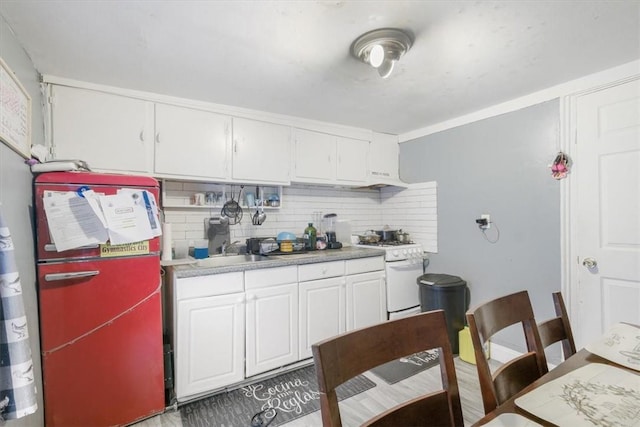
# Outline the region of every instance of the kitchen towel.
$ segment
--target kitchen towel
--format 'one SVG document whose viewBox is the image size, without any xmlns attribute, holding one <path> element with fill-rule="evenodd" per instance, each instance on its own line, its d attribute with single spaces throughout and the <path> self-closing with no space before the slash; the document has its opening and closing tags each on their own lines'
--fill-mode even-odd
<svg viewBox="0 0 640 427">
<path fill-rule="evenodd" d="M 8 226 L 5 222 L 0 210 L 0 320 L 3 326 L 0 332 L 0 420 L 7 420 L 20 418 L 33 413 L 37 410 L 36 390 L 27 322 L 19 274 L 15 260 L 14 246 Z"/>
<path fill-rule="evenodd" d="M 262 415 L 265 426 L 268 422 L 272 427 L 284 424 L 320 409 L 318 388 L 316 378 L 315 367 L 311 365 L 228 392 L 221 393 L 186 405 L 180 408 L 181 419 L 183 427 L 203 427 L 208 426 L 225 427 L 250 426 L 252 417 L 259 412 L 265 411 Z M 374 387 L 375 383 L 364 376 L 360 375 L 339 386 L 336 390 L 339 402 Z"/>
</svg>

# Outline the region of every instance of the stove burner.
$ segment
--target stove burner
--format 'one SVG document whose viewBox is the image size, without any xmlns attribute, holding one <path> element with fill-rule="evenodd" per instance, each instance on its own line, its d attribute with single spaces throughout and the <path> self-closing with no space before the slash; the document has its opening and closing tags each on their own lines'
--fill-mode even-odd
<svg viewBox="0 0 640 427">
<path fill-rule="evenodd" d="M 372 246 L 383 247 L 396 246 L 400 246 L 414 244 L 413 240 L 409 242 L 389 241 L 378 241 L 380 242 L 370 243 L 361 242 L 360 245 Z"/>
</svg>

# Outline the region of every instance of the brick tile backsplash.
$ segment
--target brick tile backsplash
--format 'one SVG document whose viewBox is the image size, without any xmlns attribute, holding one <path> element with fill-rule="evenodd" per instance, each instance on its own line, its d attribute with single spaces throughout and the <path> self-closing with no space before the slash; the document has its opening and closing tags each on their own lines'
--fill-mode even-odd
<svg viewBox="0 0 640 427">
<path fill-rule="evenodd" d="M 261 227 L 252 225 L 251 218 L 255 210 L 243 206 L 243 218 L 240 224 L 230 225 L 230 236 L 232 241 L 244 242 L 248 237 L 273 237 L 282 231 L 291 231 L 301 238 L 304 228 L 319 214 L 336 213 L 339 220 L 350 220 L 353 234 L 360 234 L 368 230 L 380 229 L 386 225 L 393 229 L 402 229 L 410 234 L 413 240 L 424 245 L 425 252 L 437 252 L 437 187 L 436 182 L 409 184 L 409 188 L 385 187 L 378 189 L 356 189 L 306 185 L 294 185 L 282 188 L 282 199 L 280 208 L 265 208 L 266 220 Z M 206 238 L 205 219 L 220 216 L 220 207 L 196 207 L 192 205 L 192 194 L 209 192 L 220 193 L 225 189 L 231 190 L 229 185 L 172 181 L 163 181 L 163 205 L 164 221 L 172 224 L 173 241 L 185 240 L 191 243 L 195 240 Z M 255 185 L 246 186 L 244 190 L 255 193 Z M 240 186 L 234 185 L 233 190 L 236 197 Z M 268 187 L 267 192 L 277 191 L 277 187 Z"/>
</svg>

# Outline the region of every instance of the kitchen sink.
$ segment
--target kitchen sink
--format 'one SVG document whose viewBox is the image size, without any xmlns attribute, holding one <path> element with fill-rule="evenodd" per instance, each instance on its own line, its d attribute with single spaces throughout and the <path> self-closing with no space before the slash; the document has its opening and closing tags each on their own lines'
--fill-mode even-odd
<svg viewBox="0 0 640 427">
<path fill-rule="evenodd" d="M 267 260 L 270 258 L 262 255 L 250 254 L 239 254 L 237 255 L 217 255 L 207 258 L 197 260 L 196 265 L 200 267 L 221 267 L 240 264 L 257 262 Z"/>
</svg>

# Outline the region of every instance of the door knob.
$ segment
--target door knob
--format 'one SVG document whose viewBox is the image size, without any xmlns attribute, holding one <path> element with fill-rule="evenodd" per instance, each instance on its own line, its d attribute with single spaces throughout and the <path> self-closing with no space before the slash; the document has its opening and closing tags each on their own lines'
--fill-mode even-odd
<svg viewBox="0 0 640 427">
<path fill-rule="evenodd" d="M 597 266 L 597 262 L 596 259 L 589 257 L 588 257 L 584 259 L 582 264 L 589 269 L 592 269 L 596 267 Z"/>
</svg>

